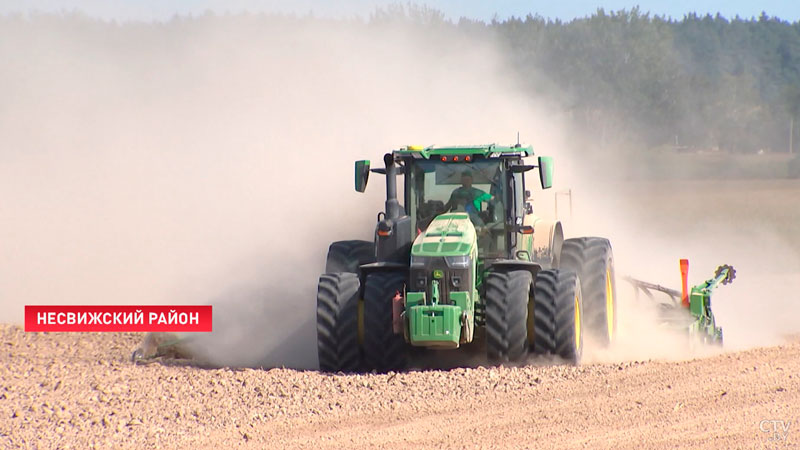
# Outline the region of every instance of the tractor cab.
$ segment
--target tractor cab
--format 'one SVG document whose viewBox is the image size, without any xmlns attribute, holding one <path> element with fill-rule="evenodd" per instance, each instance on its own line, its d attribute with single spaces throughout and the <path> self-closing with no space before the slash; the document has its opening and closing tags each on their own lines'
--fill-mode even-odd
<svg viewBox="0 0 800 450">
<path fill-rule="evenodd" d="M 552 158 L 540 156 L 536 165 L 527 165 L 524 158 L 533 157 L 533 148 L 517 145 L 505 147 L 492 144 L 480 146 L 446 147 L 405 147 L 384 155 L 385 168 L 370 168 L 369 161 L 356 161 L 356 191 L 363 192 L 370 172 L 386 174 L 386 208 L 376 228 L 376 254 L 378 261 L 391 261 L 407 264 L 410 247 L 416 236 L 424 233 L 435 219 L 447 213 L 465 213 L 474 227 L 480 259 L 520 259 L 519 252 L 524 254 L 523 259 L 532 260 L 534 256 L 529 240 L 533 230 L 531 219 L 532 208 L 528 201 L 529 194 L 525 187 L 525 172 L 538 167 L 542 188 L 552 186 Z M 397 175 L 403 175 L 404 183 L 399 190 L 397 181 Z M 402 188 L 403 204 L 398 200 Z"/>
<path fill-rule="evenodd" d="M 459 212 L 467 214 L 476 232 L 480 257 L 490 259 L 513 258 L 513 251 L 517 245 L 517 233 L 533 232 L 525 221 L 525 216 L 531 211 L 523 173 L 539 166 L 542 188 L 549 188 L 552 183 L 552 163 L 550 157 L 540 157 L 537 165 L 526 165 L 523 158 L 533 156 L 533 148 L 518 146 L 502 147 L 493 145 L 481 146 L 447 147 L 419 147 L 409 146 L 386 155 L 387 169 L 374 169 L 370 171 L 386 174 L 393 172 L 404 177 L 404 207 L 396 203 L 396 208 L 404 213 L 410 226 L 412 237 L 425 232 L 433 220 L 442 214 Z M 369 165 L 365 160 L 356 163 L 356 188 L 359 189 L 359 165 L 365 185 Z M 394 177 L 387 176 L 387 193 L 397 192 Z M 387 212 L 392 208 L 388 203 L 392 196 L 387 197 Z"/>
<path fill-rule="evenodd" d="M 425 232 L 430 223 L 439 215 L 452 212 L 462 212 L 467 214 L 476 231 L 480 254 L 502 254 L 506 251 L 505 230 L 507 222 L 515 223 L 524 211 L 520 206 L 524 203 L 524 183 L 521 176 L 509 179 L 507 167 L 498 159 L 482 159 L 473 162 L 474 155 L 455 155 L 450 158 L 446 157 L 415 161 L 413 158 L 406 162 L 405 196 L 407 212 L 417 233 Z M 458 160 L 467 160 L 459 165 Z"/>
</svg>

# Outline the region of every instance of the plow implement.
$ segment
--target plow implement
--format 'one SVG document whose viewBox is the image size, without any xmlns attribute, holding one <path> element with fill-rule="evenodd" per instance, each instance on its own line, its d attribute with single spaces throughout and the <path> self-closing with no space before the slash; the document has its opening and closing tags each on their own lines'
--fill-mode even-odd
<svg viewBox="0 0 800 450">
<path fill-rule="evenodd" d="M 735 279 L 736 273 L 735 269 L 729 265 L 722 265 L 717 268 L 713 277 L 688 289 L 688 260 L 682 259 L 680 263 L 682 283 L 682 290 L 677 290 L 639 280 L 629 277 L 624 277 L 635 289 L 637 301 L 643 296 L 656 303 L 661 325 L 679 332 L 685 332 L 691 338 L 704 343 L 722 345 L 723 339 L 723 332 L 721 327 L 717 325 L 712 309 L 712 295 L 719 286 L 729 284 Z"/>
</svg>

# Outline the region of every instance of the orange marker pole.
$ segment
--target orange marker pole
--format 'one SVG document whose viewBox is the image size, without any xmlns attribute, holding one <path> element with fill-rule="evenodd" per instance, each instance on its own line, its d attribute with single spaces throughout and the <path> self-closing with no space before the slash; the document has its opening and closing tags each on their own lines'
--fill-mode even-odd
<svg viewBox="0 0 800 450">
<path fill-rule="evenodd" d="M 680 267 L 682 282 L 682 297 L 681 302 L 683 307 L 689 308 L 690 304 L 689 302 L 688 281 L 688 277 L 689 263 L 688 259 L 680 259 Z"/>
</svg>

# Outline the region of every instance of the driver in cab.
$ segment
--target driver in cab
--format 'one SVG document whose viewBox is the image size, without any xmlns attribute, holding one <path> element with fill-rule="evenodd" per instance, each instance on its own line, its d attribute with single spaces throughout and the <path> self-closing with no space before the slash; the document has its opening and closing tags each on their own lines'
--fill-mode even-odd
<svg viewBox="0 0 800 450">
<path fill-rule="evenodd" d="M 481 203 L 485 201 L 490 201 L 493 197 L 489 194 L 479 189 L 472 187 L 473 181 L 472 173 L 468 170 L 461 173 L 461 186 L 454 190 L 445 206 L 445 211 L 464 211 L 468 213 L 473 222 L 477 225 L 483 225 L 483 220 L 481 220 L 477 213 L 481 211 Z"/>
</svg>

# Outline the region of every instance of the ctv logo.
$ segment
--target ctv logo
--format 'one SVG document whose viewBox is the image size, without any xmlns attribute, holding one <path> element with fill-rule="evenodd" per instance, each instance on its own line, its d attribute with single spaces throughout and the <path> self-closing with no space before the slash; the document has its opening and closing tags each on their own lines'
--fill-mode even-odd
<svg viewBox="0 0 800 450">
<path fill-rule="evenodd" d="M 787 442 L 791 421 L 765 419 L 759 422 L 759 430 L 764 433 L 769 433 L 770 436 L 768 440 L 770 442 Z"/>
</svg>

